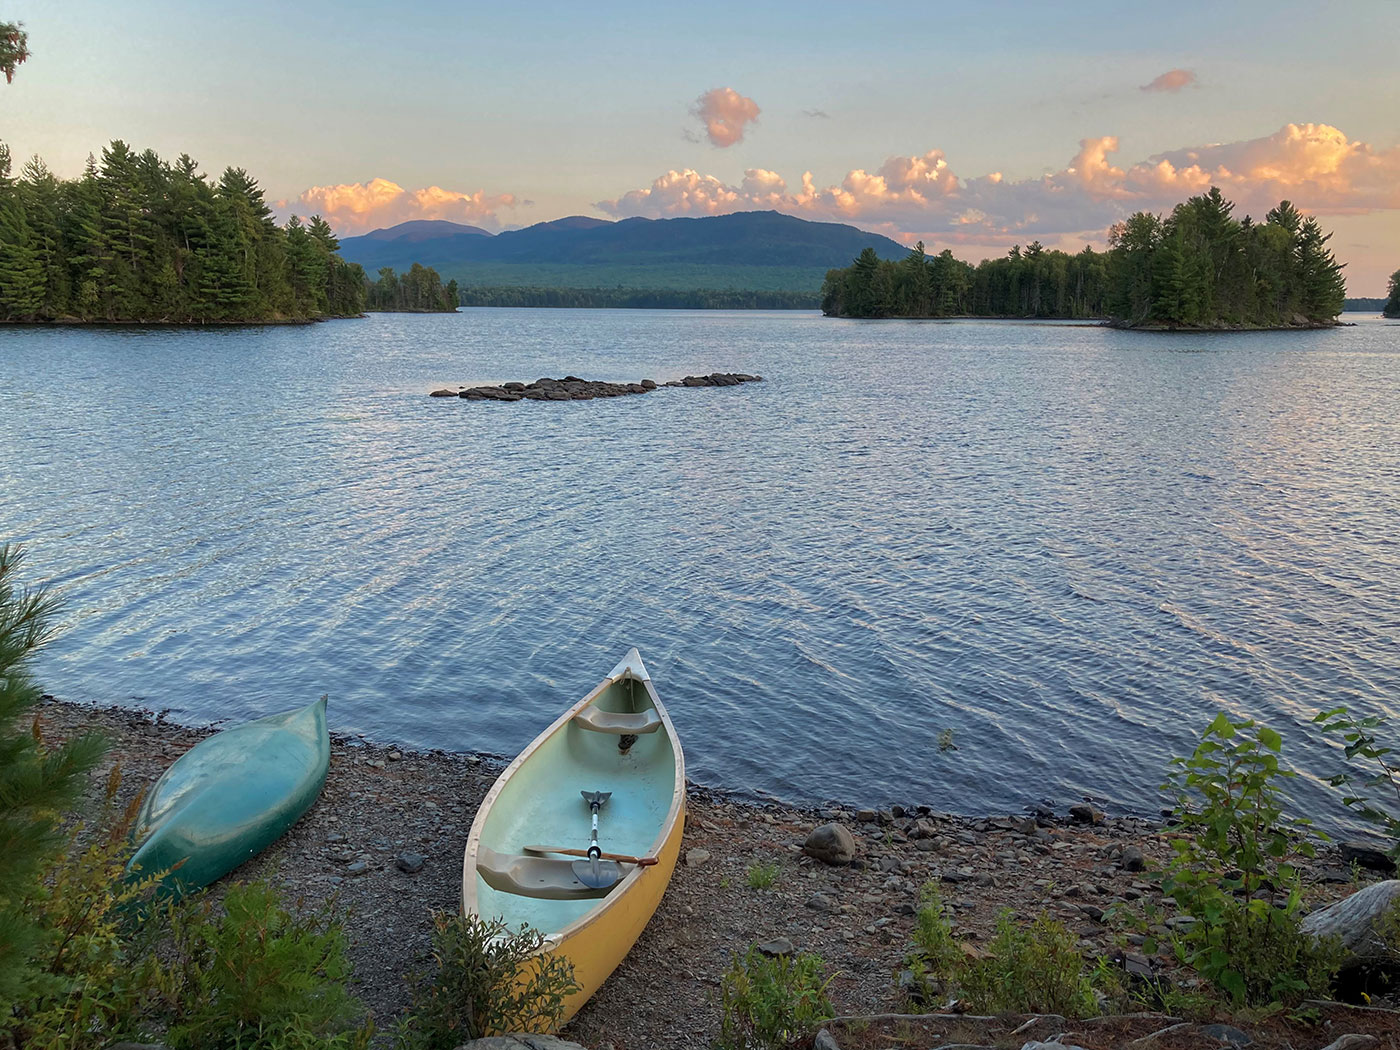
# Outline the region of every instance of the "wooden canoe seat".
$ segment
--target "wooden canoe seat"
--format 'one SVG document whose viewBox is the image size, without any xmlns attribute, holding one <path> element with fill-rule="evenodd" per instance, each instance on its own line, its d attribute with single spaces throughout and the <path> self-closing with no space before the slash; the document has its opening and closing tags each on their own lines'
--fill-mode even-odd
<svg viewBox="0 0 1400 1050">
<path fill-rule="evenodd" d="M 591 731 L 616 735 L 637 735 L 651 733 L 657 731 L 663 723 L 654 708 L 636 713 L 610 712 L 601 709 L 592 704 L 577 713 L 571 721 L 583 728 Z"/>
<path fill-rule="evenodd" d="M 516 854 L 501 854 L 482 845 L 477 852 L 476 869 L 484 881 L 495 890 L 517 896 L 553 900 L 599 899 L 606 896 L 616 884 L 598 889 L 587 887 L 575 877 L 571 860 Z"/>
</svg>

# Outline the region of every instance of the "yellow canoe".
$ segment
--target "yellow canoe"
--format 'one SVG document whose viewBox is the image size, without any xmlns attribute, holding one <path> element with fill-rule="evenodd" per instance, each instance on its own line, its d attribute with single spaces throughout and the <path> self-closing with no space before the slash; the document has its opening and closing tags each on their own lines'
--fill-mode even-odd
<svg viewBox="0 0 1400 1050">
<path fill-rule="evenodd" d="M 510 927 L 525 923 L 545 935 L 545 950 L 571 960 L 580 990 L 567 1001 L 561 1024 L 573 1016 L 626 956 L 656 909 L 675 869 L 683 832 L 685 804 L 684 756 L 674 729 L 635 647 L 599 684 L 544 731 L 501 774 L 480 807 L 467 840 L 463 877 L 463 913 L 504 920 Z M 591 843 L 591 810 L 584 793 L 610 792 L 598 815 L 598 845 L 603 853 L 656 860 L 654 864 L 574 859 L 559 850 L 587 850 Z"/>
</svg>

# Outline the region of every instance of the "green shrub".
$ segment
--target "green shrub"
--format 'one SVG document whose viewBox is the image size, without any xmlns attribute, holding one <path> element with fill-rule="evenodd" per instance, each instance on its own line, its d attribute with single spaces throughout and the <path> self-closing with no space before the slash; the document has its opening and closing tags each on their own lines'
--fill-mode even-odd
<svg viewBox="0 0 1400 1050">
<path fill-rule="evenodd" d="M 801 1035 L 833 1015 L 832 1007 L 825 993 L 829 981 L 823 978 L 823 962 L 818 956 L 806 953 L 769 957 L 751 945 L 742 958 L 735 957 L 721 980 L 722 1019 L 718 1050 L 774 1050 L 785 1047 Z"/>
<path fill-rule="evenodd" d="M 84 789 L 87 773 L 99 762 L 106 747 L 99 736 L 87 735 L 59 747 L 45 747 L 35 722 L 32 730 L 24 724 L 42 694 L 27 670 L 31 657 L 52 635 L 51 623 L 59 602 L 44 589 L 16 589 L 15 573 L 25 558 L 21 548 L 0 544 L 0 1025 L 45 982 L 41 959 L 52 950 L 43 943 L 54 933 L 40 922 L 31 902 L 44 895 L 44 877 L 64 848 L 62 815 Z"/>
<path fill-rule="evenodd" d="M 916 913 L 913 949 L 906 960 L 906 966 L 914 978 L 914 985 L 910 990 L 910 999 L 917 1003 L 925 1001 L 941 987 L 954 980 L 964 962 L 964 954 L 954 937 L 950 923 L 947 918 L 937 882 L 929 881 L 921 887 L 919 908 Z"/>
<path fill-rule="evenodd" d="M 1288 817 L 1279 783 L 1296 774 L 1280 767 L 1281 739 L 1277 733 L 1251 721 L 1233 722 L 1222 712 L 1209 726 L 1191 758 L 1175 758 L 1165 788 L 1176 794 L 1175 819 L 1188 836 L 1172 839 L 1174 854 L 1162 883 L 1163 892 L 1196 922 L 1177 939 L 1179 956 L 1240 1005 L 1292 1004 L 1310 995 L 1326 995 L 1338 960 L 1336 946 L 1311 939 L 1299 930 L 1302 913 L 1299 872 L 1287 859 L 1293 853 L 1312 857 L 1308 822 Z"/>
<path fill-rule="evenodd" d="M 344 930 L 325 913 L 293 914 L 281 906 L 276 891 L 264 882 L 230 886 L 219 911 L 207 895 L 185 901 L 171 909 L 175 960 L 165 972 L 162 986 L 171 1016 L 165 1041 L 175 1050 L 357 1050 L 367 1046 L 373 1029 L 352 1029 L 350 1025 L 364 1008 L 344 989 L 349 973 Z"/>
<path fill-rule="evenodd" d="M 776 884 L 779 872 L 779 865 L 775 862 L 756 862 L 747 869 L 746 876 L 747 885 L 752 889 L 758 890 L 771 888 Z"/>
<path fill-rule="evenodd" d="M 1379 743 L 1374 730 L 1386 724 L 1380 716 L 1355 717 L 1343 705 L 1320 713 L 1313 720 L 1323 731 L 1340 734 L 1345 742 L 1345 755 L 1348 760 L 1359 758 L 1367 759 L 1377 767 L 1375 772 L 1361 778 L 1359 782 L 1347 771 L 1329 778 L 1331 785 L 1338 788 L 1356 785 L 1369 794 L 1348 794 L 1343 796 L 1342 803 L 1364 819 L 1383 829 L 1393 841 L 1389 853 L 1393 859 L 1400 859 L 1400 818 L 1395 815 L 1400 806 L 1400 769 L 1390 757 L 1394 750 Z M 1372 789 L 1381 789 L 1386 796 L 1395 796 L 1382 801 L 1373 798 L 1369 793 Z"/>
<path fill-rule="evenodd" d="M 397 1030 L 396 1043 L 400 1050 L 450 1050 L 471 1039 L 508 1032 L 546 1032 L 558 1027 L 567 999 L 579 991 L 571 962 L 544 950 L 546 941 L 540 932 L 523 926 L 515 930 L 498 920 L 440 912 L 434 914 L 434 958 L 438 968 L 436 976 L 417 990 L 414 1005 Z"/>
<path fill-rule="evenodd" d="M 977 1013 L 1053 1013 L 1074 1019 L 1098 1013 L 1092 984 L 1083 971 L 1084 963 L 1072 934 L 1062 924 L 1043 914 L 1028 926 L 1017 925 L 1009 911 L 1000 915 L 995 935 L 982 958 L 968 960 L 959 977 L 959 986 L 970 1010 Z"/>
</svg>

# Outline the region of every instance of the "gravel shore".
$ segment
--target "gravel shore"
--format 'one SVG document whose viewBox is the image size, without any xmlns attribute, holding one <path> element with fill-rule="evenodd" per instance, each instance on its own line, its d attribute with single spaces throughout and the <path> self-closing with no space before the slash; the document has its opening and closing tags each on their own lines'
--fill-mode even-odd
<svg viewBox="0 0 1400 1050">
<path fill-rule="evenodd" d="M 787 938 L 796 949 L 818 953 L 834 976 L 828 992 L 839 1014 L 870 1014 L 904 1007 L 896 980 L 911 941 L 919 889 L 926 880 L 939 880 L 959 938 L 973 945 L 989 939 L 999 913 L 1008 908 L 1026 920 L 1046 911 L 1076 932 L 1087 955 L 1122 950 L 1125 937 L 1100 921 L 1113 902 L 1159 897 L 1140 865 L 1166 859 L 1168 836 L 1149 821 L 1090 813 L 971 818 L 913 810 L 815 809 L 739 801 L 692 785 L 681 862 L 655 916 L 630 955 L 563 1033 L 588 1047 L 708 1046 L 719 1028 L 719 980 L 731 957 L 752 943 Z M 355 991 L 385 1028 L 409 1003 L 407 976 L 430 969 L 431 909 L 459 909 L 463 846 L 477 807 L 505 763 L 490 757 L 410 750 L 333 736 L 330 774 L 319 802 L 281 841 L 233 874 L 236 879 L 266 878 L 311 905 L 333 900 L 352 940 Z M 48 698 L 39 713 L 45 734 L 57 740 L 95 728 L 112 740 L 107 766 L 120 763 L 128 796 L 147 787 L 178 756 L 212 731 L 172 725 L 147 712 L 87 706 Z M 856 834 L 854 863 L 834 868 L 803 854 L 801 845 L 816 824 L 842 822 Z M 1356 888 L 1331 858 L 1322 858 L 1310 874 L 1309 894 L 1316 904 L 1336 899 Z"/>
</svg>

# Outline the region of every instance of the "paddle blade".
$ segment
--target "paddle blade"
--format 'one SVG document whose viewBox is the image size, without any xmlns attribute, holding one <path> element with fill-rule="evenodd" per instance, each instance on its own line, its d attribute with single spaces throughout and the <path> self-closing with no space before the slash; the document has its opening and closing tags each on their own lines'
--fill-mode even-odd
<svg viewBox="0 0 1400 1050">
<path fill-rule="evenodd" d="M 572 862 L 573 873 L 580 883 L 591 889 L 608 889 L 620 882 L 623 876 L 620 866 L 615 861 L 599 860 L 580 860 Z"/>
<path fill-rule="evenodd" d="M 597 792 L 581 791 L 581 794 L 586 803 L 591 807 L 596 806 L 600 808 L 606 803 L 611 796 L 612 792 Z"/>
</svg>

